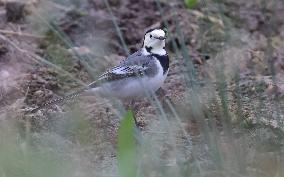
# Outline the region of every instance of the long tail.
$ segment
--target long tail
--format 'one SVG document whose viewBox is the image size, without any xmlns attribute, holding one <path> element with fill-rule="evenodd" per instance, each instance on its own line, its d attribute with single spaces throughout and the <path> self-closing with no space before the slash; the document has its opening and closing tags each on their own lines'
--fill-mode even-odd
<svg viewBox="0 0 284 177">
<path fill-rule="evenodd" d="M 41 109 L 52 105 L 64 102 L 68 100 L 71 100 L 79 96 L 88 89 L 86 88 L 79 90 L 73 93 L 63 97 L 51 100 L 35 108 L 30 111 L 32 113 L 36 112 Z"/>
<path fill-rule="evenodd" d="M 52 105 L 64 102 L 64 101 L 71 100 L 79 96 L 84 92 L 92 88 L 94 88 L 98 86 L 97 83 L 98 85 L 98 81 L 99 80 L 95 81 L 89 84 L 88 86 L 81 89 L 73 93 L 63 97 L 57 99 L 51 100 L 37 107 L 32 109 L 32 110 L 29 111 L 32 113 L 34 113 L 38 111 L 39 110 Z"/>
</svg>

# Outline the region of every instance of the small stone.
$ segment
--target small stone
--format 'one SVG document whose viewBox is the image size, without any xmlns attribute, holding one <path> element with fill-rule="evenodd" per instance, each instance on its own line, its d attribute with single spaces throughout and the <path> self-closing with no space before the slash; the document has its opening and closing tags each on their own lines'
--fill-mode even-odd
<svg viewBox="0 0 284 177">
<path fill-rule="evenodd" d="M 43 94 L 44 94 L 42 90 L 38 90 L 33 94 L 36 96 L 43 96 Z"/>
<path fill-rule="evenodd" d="M 8 22 L 16 22 L 24 19 L 24 18 L 26 14 L 25 13 L 25 7 L 26 3 L 18 1 L 8 1 L 5 6 L 6 10 L 6 18 Z"/>
<path fill-rule="evenodd" d="M 4 45 L 0 43 L 0 62 L 1 60 L 1 56 L 5 55 L 8 51 L 7 47 Z"/>
</svg>

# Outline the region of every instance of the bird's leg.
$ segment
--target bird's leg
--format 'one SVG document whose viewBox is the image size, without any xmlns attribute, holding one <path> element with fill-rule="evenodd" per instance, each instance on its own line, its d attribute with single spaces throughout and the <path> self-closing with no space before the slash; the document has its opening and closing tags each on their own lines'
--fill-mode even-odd
<svg viewBox="0 0 284 177">
<path fill-rule="evenodd" d="M 169 98 L 166 93 L 166 91 L 162 88 L 160 88 L 156 93 L 158 99 L 163 105 L 165 101 L 165 99 L 168 99 Z"/>
<path fill-rule="evenodd" d="M 174 103 L 171 98 L 167 95 L 166 90 L 165 90 L 162 88 L 160 88 L 156 93 L 158 99 L 162 105 L 165 110 L 170 110 L 169 105 L 168 101 L 169 103 L 170 101 L 170 104 L 174 105 Z"/>
</svg>

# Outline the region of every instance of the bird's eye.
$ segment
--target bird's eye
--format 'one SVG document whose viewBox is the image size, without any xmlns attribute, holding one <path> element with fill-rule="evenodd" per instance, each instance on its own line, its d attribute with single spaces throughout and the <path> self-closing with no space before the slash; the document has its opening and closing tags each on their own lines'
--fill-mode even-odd
<svg viewBox="0 0 284 177">
<path fill-rule="evenodd" d="M 152 35 L 150 35 L 150 38 L 152 38 Z"/>
</svg>

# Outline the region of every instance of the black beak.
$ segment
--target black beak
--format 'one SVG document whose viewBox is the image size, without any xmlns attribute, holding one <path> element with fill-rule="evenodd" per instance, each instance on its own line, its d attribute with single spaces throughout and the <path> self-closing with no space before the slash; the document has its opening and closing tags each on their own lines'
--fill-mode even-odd
<svg viewBox="0 0 284 177">
<path fill-rule="evenodd" d="M 158 37 L 153 37 L 160 40 L 165 40 L 166 38 L 167 37 L 160 36 Z"/>
</svg>

